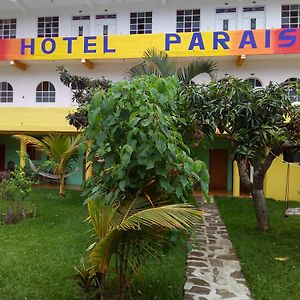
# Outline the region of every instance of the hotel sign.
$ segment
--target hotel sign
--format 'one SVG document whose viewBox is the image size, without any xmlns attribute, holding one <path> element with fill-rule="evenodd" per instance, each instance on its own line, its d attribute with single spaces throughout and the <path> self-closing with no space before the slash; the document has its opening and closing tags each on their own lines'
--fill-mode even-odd
<svg viewBox="0 0 300 300">
<path fill-rule="evenodd" d="M 103 59 L 116 59 L 139 58 L 143 56 L 143 52 L 148 48 L 154 48 L 165 51 L 172 57 L 226 56 L 231 55 L 247 55 L 280 54 L 300 53 L 300 29 L 289 28 L 285 29 L 246 30 L 230 31 L 203 32 L 187 33 L 175 33 L 155 34 L 99 36 L 43 38 L 3 39 L 0 40 L 0 60 L 48 60 Z"/>
</svg>

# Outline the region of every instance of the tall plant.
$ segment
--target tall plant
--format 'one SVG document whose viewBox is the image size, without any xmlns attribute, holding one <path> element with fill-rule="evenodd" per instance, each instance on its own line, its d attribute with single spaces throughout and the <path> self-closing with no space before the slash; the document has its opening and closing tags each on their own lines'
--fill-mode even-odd
<svg viewBox="0 0 300 300">
<path fill-rule="evenodd" d="M 134 66 L 129 69 L 129 74 L 131 78 L 137 77 L 145 75 L 155 75 L 159 77 L 165 78 L 170 76 L 174 76 L 184 85 L 189 85 L 196 76 L 204 73 L 208 74 L 213 79 L 217 70 L 217 64 L 211 60 L 207 59 L 198 59 L 181 68 L 176 66 L 175 60 L 170 59 L 167 53 L 163 51 L 156 50 L 155 48 L 150 48 L 145 51 L 142 62 Z"/>
<path fill-rule="evenodd" d="M 129 82 L 121 82 L 113 84 L 106 92 L 100 91 L 94 96 L 89 108 L 88 115 L 89 124 L 85 131 L 85 137 L 92 142 L 90 158 L 94 160 L 94 170 L 96 174 L 88 183 L 90 197 L 88 201 L 90 220 L 93 225 L 96 241 L 90 248 L 89 259 L 93 266 L 99 282 L 105 278 L 112 254 L 116 255 L 119 261 L 120 291 L 120 299 L 124 298 L 126 268 L 136 266 L 132 261 L 139 262 L 142 255 L 146 255 L 148 247 L 153 247 L 153 239 L 148 238 L 156 236 L 156 241 L 165 238 L 164 231 L 178 228 L 189 228 L 195 220 L 199 219 L 199 214 L 191 206 L 180 203 L 189 201 L 192 194 L 194 181 L 202 181 L 204 191 L 207 185 L 208 177 L 205 165 L 202 161 L 194 161 L 189 155 L 189 148 L 185 145 L 177 128 L 177 123 L 185 120 L 178 120 L 177 94 L 179 83 L 175 76 L 164 79 L 153 75 L 136 78 Z M 138 254 L 134 251 L 142 247 Z"/>
<path fill-rule="evenodd" d="M 60 175 L 60 184 L 59 193 L 61 197 L 65 196 L 65 174 L 67 167 L 69 167 L 72 160 L 76 157 L 79 145 L 81 145 L 83 140 L 81 134 L 79 134 L 76 136 L 69 136 L 56 133 L 47 135 L 40 140 L 34 137 L 25 135 L 14 135 L 14 137 L 25 142 L 27 144 L 31 144 L 39 150 L 43 152 L 48 156 L 50 161 L 54 164 L 53 170 L 54 174 Z"/>
</svg>

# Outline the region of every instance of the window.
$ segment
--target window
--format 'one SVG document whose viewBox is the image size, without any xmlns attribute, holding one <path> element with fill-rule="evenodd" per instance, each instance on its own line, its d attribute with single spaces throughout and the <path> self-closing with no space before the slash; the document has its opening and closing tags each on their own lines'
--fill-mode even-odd
<svg viewBox="0 0 300 300">
<path fill-rule="evenodd" d="M 17 20 L 15 19 L 0 19 L 0 39 L 16 38 L 16 26 Z"/>
<path fill-rule="evenodd" d="M 72 19 L 72 27 L 71 32 L 72 36 L 88 36 L 90 32 L 90 16 L 88 15 L 82 15 L 78 16 L 73 16 Z"/>
<path fill-rule="evenodd" d="M 259 79 L 255 78 L 249 78 L 245 80 L 248 81 L 251 85 L 253 88 L 258 88 L 262 87 L 262 83 Z"/>
<path fill-rule="evenodd" d="M 245 7 L 243 8 L 243 12 L 262 12 L 264 11 L 264 7 L 262 6 L 258 6 L 260 7 Z"/>
<path fill-rule="evenodd" d="M 176 32 L 196 32 L 200 31 L 200 9 L 191 9 L 189 10 L 177 10 L 176 28 Z"/>
<path fill-rule="evenodd" d="M 152 32 L 152 12 L 133 12 L 135 13 L 130 13 L 130 34 L 151 34 Z"/>
<path fill-rule="evenodd" d="M 47 81 L 43 81 L 45 82 L 41 82 L 37 87 L 36 92 L 36 102 L 55 102 L 55 89 L 54 85 L 51 82 Z"/>
<path fill-rule="evenodd" d="M 30 160 L 41 160 L 41 152 L 37 150 L 35 146 L 34 145 L 29 143 L 28 145 L 27 143 L 26 149 L 27 155 L 28 155 Z"/>
<path fill-rule="evenodd" d="M 284 84 L 291 85 L 288 92 L 290 99 L 291 103 L 295 103 L 300 102 L 300 97 L 299 92 L 300 94 L 299 87 L 294 84 L 299 83 L 300 85 L 300 79 L 296 78 L 290 78 L 286 80 L 285 79 Z"/>
<path fill-rule="evenodd" d="M 247 30 L 252 30 L 261 29 L 265 28 L 265 7 L 263 6 L 255 6 L 253 7 L 243 7 L 243 14 L 242 16 L 243 20 L 243 24 L 242 29 Z"/>
<path fill-rule="evenodd" d="M 235 30 L 236 28 L 236 20 L 237 16 L 236 12 L 236 8 L 217 8 L 216 11 L 216 29 L 217 31 L 222 30 L 222 31 Z"/>
<path fill-rule="evenodd" d="M 7 82 L 1 82 L 0 85 L 0 102 L 3 103 L 9 102 L 13 102 L 13 88 L 11 84 Z"/>
<path fill-rule="evenodd" d="M 59 17 L 57 16 L 53 16 L 55 17 L 39 17 L 38 20 L 38 34 L 37 32 L 38 37 L 58 37 L 59 33 Z"/>
<path fill-rule="evenodd" d="M 299 21 L 300 15 L 300 4 L 296 5 L 282 5 L 281 22 L 281 27 L 284 28 L 299 28 L 300 26 L 300 19 Z"/>
</svg>

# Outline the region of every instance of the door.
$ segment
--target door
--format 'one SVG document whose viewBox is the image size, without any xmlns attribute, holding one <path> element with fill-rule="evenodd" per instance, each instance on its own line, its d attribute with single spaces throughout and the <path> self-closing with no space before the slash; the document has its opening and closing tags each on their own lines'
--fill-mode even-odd
<svg viewBox="0 0 300 300">
<path fill-rule="evenodd" d="M 0 171 L 6 170 L 5 169 L 5 145 L 1 144 L 0 145 Z"/>
<path fill-rule="evenodd" d="M 90 32 L 90 16 L 73 16 L 72 21 L 72 36 L 89 36 Z"/>
<path fill-rule="evenodd" d="M 96 15 L 96 20 L 95 25 L 96 31 L 96 35 L 113 35 L 117 34 L 117 25 L 116 14 L 108 14 L 104 15 Z"/>
<path fill-rule="evenodd" d="M 210 184 L 210 190 L 227 191 L 227 170 L 228 154 L 228 150 L 224 149 L 216 149 L 214 150 L 210 150 L 209 155 L 209 162 Z"/>
<path fill-rule="evenodd" d="M 236 8 L 229 8 L 227 9 L 216 9 L 216 31 L 223 31 L 232 30 L 236 30 L 237 26 L 237 19 Z"/>
<path fill-rule="evenodd" d="M 243 30 L 247 30 L 264 29 L 265 27 L 265 14 L 264 7 L 244 7 L 243 10 Z"/>
</svg>

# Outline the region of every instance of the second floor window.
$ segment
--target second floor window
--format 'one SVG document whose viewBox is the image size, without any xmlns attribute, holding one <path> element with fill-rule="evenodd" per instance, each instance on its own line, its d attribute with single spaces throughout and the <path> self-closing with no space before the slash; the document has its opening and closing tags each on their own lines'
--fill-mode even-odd
<svg viewBox="0 0 300 300">
<path fill-rule="evenodd" d="M 7 82 L 0 82 L 0 102 L 3 103 L 9 102 L 13 102 L 13 88 L 11 84 Z"/>
<path fill-rule="evenodd" d="M 190 9 L 188 10 L 177 10 L 176 28 L 176 32 L 196 32 L 200 31 L 200 9 Z"/>
<path fill-rule="evenodd" d="M 38 37 L 58 37 L 59 33 L 59 17 L 57 16 L 53 16 L 55 17 L 39 17 L 38 20 Z"/>
<path fill-rule="evenodd" d="M 151 34 L 152 32 L 152 12 L 133 12 L 135 13 L 130 13 L 130 34 Z"/>
<path fill-rule="evenodd" d="M 15 19 L 0 19 L 0 39 L 16 38 L 16 26 L 17 20 Z"/>
<path fill-rule="evenodd" d="M 37 86 L 36 93 L 36 102 L 55 102 L 55 89 L 54 85 L 51 82 L 47 81 L 43 81 Z"/>
<path fill-rule="evenodd" d="M 281 27 L 284 28 L 299 28 L 300 26 L 300 4 L 296 5 L 282 5 L 281 23 Z"/>
</svg>

